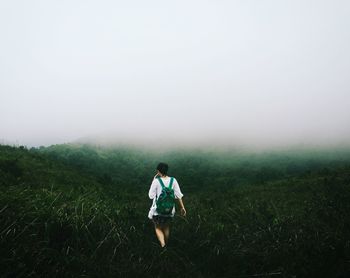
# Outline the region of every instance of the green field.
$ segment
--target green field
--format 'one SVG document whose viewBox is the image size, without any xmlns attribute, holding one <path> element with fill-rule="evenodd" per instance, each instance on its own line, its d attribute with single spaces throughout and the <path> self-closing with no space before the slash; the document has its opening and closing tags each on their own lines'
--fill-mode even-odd
<svg viewBox="0 0 350 278">
<path fill-rule="evenodd" d="M 1 277 L 350 277 L 350 148 L 288 150 L 255 152 L 230 150 L 177 149 L 160 152 L 124 147 L 107 147 L 68 144 L 37 148 L 0 146 L 0 261 Z M 173 221 L 169 245 L 165 251 L 160 248 L 147 215 L 151 202 L 147 195 L 156 164 L 162 160 L 170 164 L 169 174 L 176 177 L 185 196 L 184 201 L 188 214 L 186 218 L 177 215 Z"/>
</svg>

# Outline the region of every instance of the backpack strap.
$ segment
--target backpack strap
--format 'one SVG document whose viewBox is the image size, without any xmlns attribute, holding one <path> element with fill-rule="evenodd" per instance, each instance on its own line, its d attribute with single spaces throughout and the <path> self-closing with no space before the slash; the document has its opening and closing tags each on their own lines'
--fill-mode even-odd
<svg viewBox="0 0 350 278">
<path fill-rule="evenodd" d="M 175 178 L 171 177 L 170 180 L 168 188 L 171 189 L 172 189 L 172 187 L 174 179 Z M 161 178 L 159 177 L 157 178 L 161 185 L 162 189 L 166 187 L 165 186 Z"/>
<path fill-rule="evenodd" d="M 173 177 L 170 178 L 169 189 L 172 189 L 172 187 L 174 179 Z"/>
<path fill-rule="evenodd" d="M 159 176 L 158 178 L 157 178 L 161 185 L 162 189 L 166 187 L 165 186 L 163 182 Z"/>
</svg>

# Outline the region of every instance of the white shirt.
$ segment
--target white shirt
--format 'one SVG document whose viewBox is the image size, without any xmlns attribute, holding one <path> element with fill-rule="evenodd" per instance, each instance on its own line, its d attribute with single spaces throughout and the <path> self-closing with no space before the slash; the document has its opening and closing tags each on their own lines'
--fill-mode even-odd
<svg viewBox="0 0 350 278">
<path fill-rule="evenodd" d="M 153 199 L 153 203 L 150 209 L 148 216 L 151 220 L 153 216 L 158 214 L 156 210 L 156 200 L 162 192 L 162 188 L 160 183 L 158 179 L 154 179 L 150 187 L 149 194 L 148 194 L 150 199 Z M 174 191 L 175 198 L 180 200 L 183 196 L 178 183 L 176 179 L 174 177 L 172 187 Z M 161 178 L 166 188 L 167 186 L 168 188 L 170 181 L 170 177 L 164 177 L 166 178 Z M 171 216 L 173 217 L 175 214 L 175 205 L 174 207 Z"/>
</svg>

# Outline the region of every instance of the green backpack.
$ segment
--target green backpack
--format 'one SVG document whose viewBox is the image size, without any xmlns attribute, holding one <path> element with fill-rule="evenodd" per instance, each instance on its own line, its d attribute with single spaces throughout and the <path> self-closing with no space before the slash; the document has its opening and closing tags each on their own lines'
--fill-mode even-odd
<svg viewBox="0 0 350 278">
<path fill-rule="evenodd" d="M 172 176 L 170 179 L 169 187 L 165 187 L 165 186 L 162 180 L 159 177 L 157 178 L 161 185 L 162 189 L 161 193 L 156 201 L 156 211 L 157 211 L 159 215 L 167 216 L 171 216 L 173 208 L 175 204 L 175 198 L 174 191 L 172 187 L 173 182 L 174 178 Z"/>
</svg>

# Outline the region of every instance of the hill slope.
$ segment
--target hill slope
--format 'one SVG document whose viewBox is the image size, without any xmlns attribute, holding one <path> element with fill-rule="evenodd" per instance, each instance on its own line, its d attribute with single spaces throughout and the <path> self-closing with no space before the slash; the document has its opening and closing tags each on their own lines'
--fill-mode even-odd
<svg viewBox="0 0 350 278">
<path fill-rule="evenodd" d="M 1 146 L 0 156 L 2 176 L 5 180 L 0 187 L 0 266 L 3 277 L 189 277 L 263 277 L 271 275 L 278 277 L 345 277 L 350 274 L 350 176 L 347 162 L 338 160 L 308 172 L 281 178 L 227 186 L 223 182 L 215 187 L 206 186 L 198 190 L 188 190 L 184 183 L 185 202 L 188 212 L 187 218 L 175 216 L 170 243 L 166 251 L 160 249 L 155 238 L 152 225 L 146 216 L 151 202 L 147 198 L 147 186 L 140 190 L 128 190 L 129 186 L 108 186 L 95 182 L 98 172 L 89 172 L 88 168 L 64 164 L 61 158 L 54 158 L 43 150 L 28 150 Z M 200 167 L 196 157 L 193 161 L 178 152 L 179 160 Z M 270 159 L 269 164 L 251 161 L 257 165 L 271 167 Z M 298 160 L 293 160 L 296 166 L 301 167 Z"/>
<path fill-rule="evenodd" d="M 39 151 L 35 149 L 29 150 L 23 147 L 13 147 L 0 145 L 0 186 L 21 185 L 38 187 L 45 186 L 45 187 L 59 185 L 70 186 L 68 185 L 75 186 L 85 184 L 99 184 L 95 178 L 95 177 L 86 173 L 82 173 L 79 169 L 70 167 L 61 161 L 52 158 L 39 153 Z"/>
</svg>

